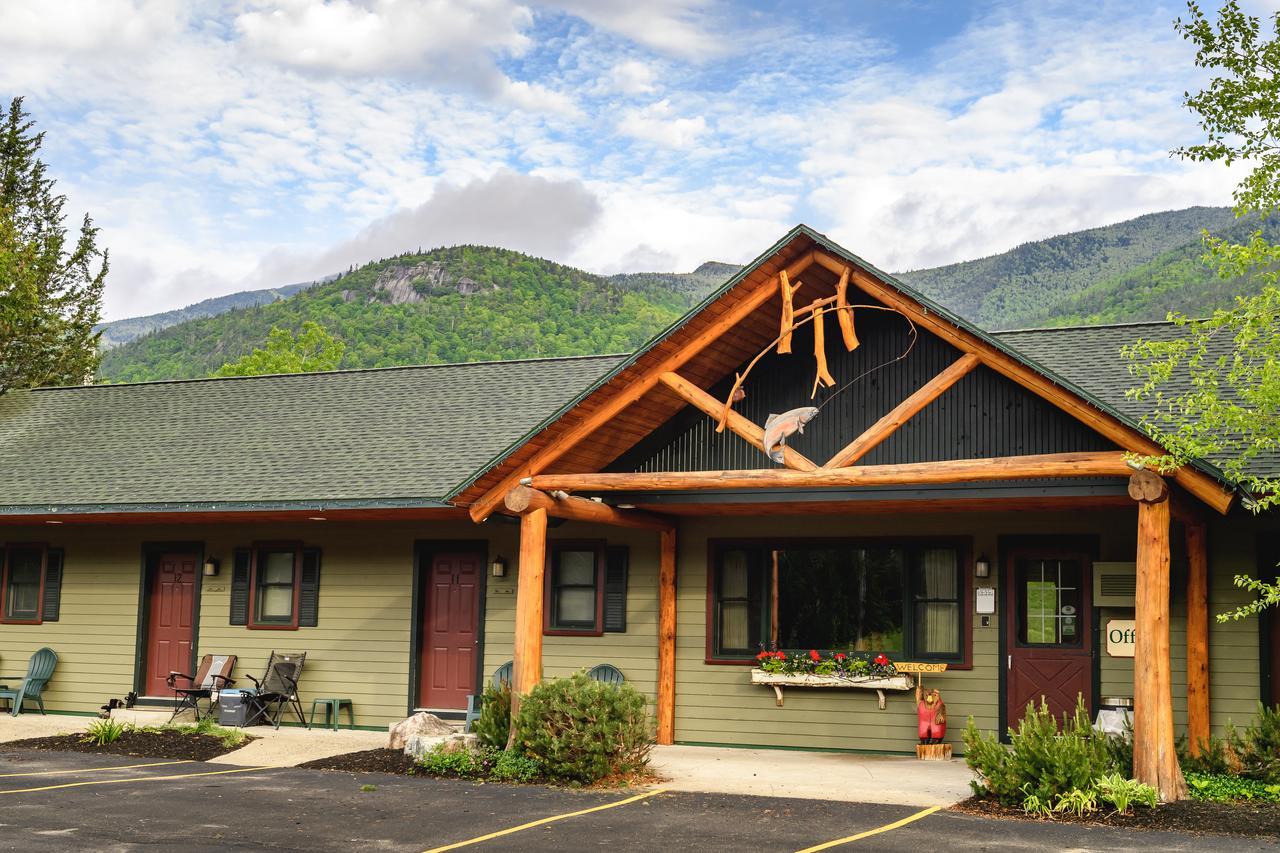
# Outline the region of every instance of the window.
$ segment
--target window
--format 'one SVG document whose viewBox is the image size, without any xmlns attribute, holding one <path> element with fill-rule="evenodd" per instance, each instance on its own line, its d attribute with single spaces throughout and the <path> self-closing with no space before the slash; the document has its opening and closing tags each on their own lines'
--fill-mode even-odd
<svg viewBox="0 0 1280 853">
<path fill-rule="evenodd" d="M 1082 569 L 1078 560 L 1020 560 L 1016 564 L 1018 620 L 1018 643 L 1029 646 L 1066 645 L 1080 645 L 1081 589 Z"/>
<path fill-rule="evenodd" d="M 554 632 L 601 633 L 601 584 L 602 550 L 598 544 L 557 544 L 552 546 L 551 563 L 547 584 L 546 629 Z"/>
<path fill-rule="evenodd" d="M 273 625 L 293 625 L 295 608 L 296 550 L 260 549 L 256 555 L 256 565 L 254 599 L 254 624 Z"/>
<path fill-rule="evenodd" d="M 45 621 L 58 621 L 62 567 L 62 551 L 47 549 L 43 544 L 11 544 L 3 548 L 2 582 L 0 586 L 0 621 L 18 623 L 39 623 Z"/>
<path fill-rule="evenodd" d="M 320 551 L 314 548 L 301 548 L 292 544 L 269 544 L 236 551 L 231 583 L 230 624 L 261 628 L 290 629 L 316 626 L 318 622 Z"/>
<path fill-rule="evenodd" d="M 964 569 L 959 547 L 846 542 L 817 544 L 749 545 L 727 544 L 713 548 L 710 657 L 714 659 L 752 659 L 762 647 L 798 650 L 848 651 L 889 654 L 892 658 L 963 661 Z"/>
</svg>

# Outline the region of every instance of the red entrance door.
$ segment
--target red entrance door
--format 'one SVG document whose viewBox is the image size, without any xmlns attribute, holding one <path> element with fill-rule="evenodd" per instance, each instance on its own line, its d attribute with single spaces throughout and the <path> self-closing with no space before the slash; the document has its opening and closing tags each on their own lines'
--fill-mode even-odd
<svg viewBox="0 0 1280 853">
<path fill-rule="evenodd" d="M 172 670 L 192 675 L 194 592 L 199 558 L 193 554 L 167 554 L 159 555 L 151 576 L 148 593 L 148 616 L 146 655 L 146 673 L 143 690 L 145 696 L 165 696 L 172 693 L 165 680 Z"/>
<path fill-rule="evenodd" d="M 1086 710 L 1092 709 L 1092 678 L 1091 565 L 1087 556 L 1078 554 L 1046 556 L 1031 552 L 1011 554 L 1005 575 L 1010 581 L 1007 614 L 1007 720 L 1015 728 L 1024 716 L 1028 703 L 1046 701 L 1056 719 L 1075 710 L 1078 698 L 1083 698 Z"/>
<path fill-rule="evenodd" d="M 418 707 L 437 709 L 466 709 L 468 695 L 475 693 L 479 593 L 479 584 L 484 562 L 484 555 L 472 553 L 437 553 L 432 556 L 424 588 L 422 638 L 420 657 Z"/>
</svg>

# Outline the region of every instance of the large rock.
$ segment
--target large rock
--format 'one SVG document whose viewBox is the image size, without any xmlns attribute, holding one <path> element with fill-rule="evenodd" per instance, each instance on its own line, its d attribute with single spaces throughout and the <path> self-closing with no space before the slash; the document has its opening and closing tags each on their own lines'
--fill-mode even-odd
<svg viewBox="0 0 1280 853">
<path fill-rule="evenodd" d="M 427 753 L 438 747 L 442 747 L 445 752 L 451 752 L 476 749 L 478 745 L 478 739 L 476 734 L 455 732 L 448 735 L 441 736 L 431 735 L 413 735 L 407 739 L 404 749 L 406 755 L 416 758 L 421 758 Z"/>
<path fill-rule="evenodd" d="M 440 737 L 456 733 L 457 729 L 453 726 L 432 714 L 425 712 L 419 712 L 399 723 L 389 724 L 389 749 L 403 749 L 410 737 L 419 736 Z"/>
</svg>

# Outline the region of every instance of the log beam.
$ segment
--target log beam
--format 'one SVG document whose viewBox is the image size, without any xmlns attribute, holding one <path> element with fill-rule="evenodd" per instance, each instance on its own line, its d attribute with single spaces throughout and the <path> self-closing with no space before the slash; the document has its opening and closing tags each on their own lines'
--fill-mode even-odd
<svg viewBox="0 0 1280 853">
<path fill-rule="evenodd" d="M 1148 472 L 1137 472 L 1130 485 L 1130 493 L 1138 500 L 1136 620 L 1134 675 L 1133 769 L 1135 778 L 1156 788 L 1166 803 L 1183 799 L 1188 792 L 1176 755 L 1173 723 L 1169 612 L 1170 582 L 1170 508 L 1168 491 L 1159 477 Z M 1151 477 L 1160 483 L 1157 488 Z"/>
<path fill-rule="evenodd" d="M 724 412 L 726 406 L 705 391 L 674 372 L 665 372 L 660 377 L 663 384 L 688 403 L 699 409 L 714 419 L 719 419 Z M 730 430 L 763 452 L 763 429 L 749 419 L 729 408 L 726 424 Z M 817 469 L 817 465 L 795 450 L 784 445 L 783 452 L 786 467 L 796 470 L 809 471 Z"/>
<path fill-rule="evenodd" d="M 620 389 L 610 398 L 577 422 L 555 435 L 553 440 L 477 500 L 469 510 L 472 520 L 479 523 L 499 507 L 508 491 L 524 478 L 541 471 L 651 390 L 659 381 L 663 373 L 676 370 L 747 317 L 776 294 L 777 288 L 771 282 L 763 283 L 717 317 L 676 351 L 659 361 L 653 368 L 624 388 Z M 802 254 L 784 269 L 789 277 L 795 277 L 815 263 L 815 251 Z"/>
<path fill-rule="evenodd" d="M 1074 393 L 1059 386 L 1035 370 L 933 312 L 923 311 L 915 301 L 862 269 L 854 268 L 851 278 L 852 283 L 866 294 L 887 306 L 904 312 L 916 323 L 962 351 L 974 353 L 988 367 L 1029 389 L 1060 409 L 1122 447 L 1143 454 L 1162 456 L 1164 452 L 1159 446 L 1133 428 L 1079 399 Z M 1189 466 L 1181 466 L 1171 476 L 1189 492 L 1221 514 L 1226 514 L 1234 500 L 1234 494 L 1226 490 L 1212 477 Z M 813 252 L 815 262 L 839 276 L 849 264 L 821 249 Z"/>
<path fill-rule="evenodd" d="M 511 718 L 513 723 L 509 738 L 515 737 L 514 721 L 517 717 L 521 697 L 526 694 L 542 679 L 542 664 L 543 609 L 548 517 L 547 510 L 538 508 L 521 516 L 516 611 L 515 616 Z"/>
<path fill-rule="evenodd" d="M 958 381 L 976 368 L 980 362 L 977 356 L 971 353 L 966 353 L 895 407 L 824 464 L 824 469 L 838 468 L 852 465 L 881 443 Z"/>
<path fill-rule="evenodd" d="M 676 533 L 674 528 L 661 531 L 660 537 L 658 644 L 657 703 L 657 744 L 668 745 L 674 744 L 675 726 L 674 722 L 676 677 L 675 650 L 677 622 L 676 601 Z"/>
<path fill-rule="evenodd" d="M 554 474 L 534 475 L 523 484 L 546 491 L 592 492 L 699 491 L 725 489 L 851 487 L 882 485 L 921 485 L 981 481 L 997 481 L 1036 478 L 1126 476 L 1133 472 L 1119 451 L 1085 452 L 854 467 L 808 471 L 773 469 L 694 472 Z"/>
<path fill-rule="evenodd" d="M 508 511 L 519 516 L 536 509 L 544 510 L 548 516 L 573 520 L 631 528 L 653 530 L 665 530 L 674 527 L 674 521 L 657 514 L 640 510 L 622 510 L 597 501 L 566 495 L 555 496 L 520 484 L 509 492 L 503 502 Z"/>
<path fill-rule="evenodd" d="M 1207 530 L 1203 523 L 1187 523 L 1185 527 L 1185 538 L 1188 560 L 1186 649 L 1187 653 L 1187 734 L 1192 755 L 1199 755 L 1202 747 L 1210 736 L 1209 629 Z"/>
</svg>

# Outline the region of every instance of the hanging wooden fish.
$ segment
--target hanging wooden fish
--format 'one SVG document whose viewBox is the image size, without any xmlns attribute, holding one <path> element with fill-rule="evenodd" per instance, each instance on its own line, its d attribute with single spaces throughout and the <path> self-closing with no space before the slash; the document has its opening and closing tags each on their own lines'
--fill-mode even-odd
<svg viewBox="0 0 1280 853">
<path fill-rule="evenodd" d="M 796 433 L 803 434 L 805 425 L 818 415 L 819 409 L 815 407 L 801 407 L 779 414 L 770 414 L 766 421 L 762 439 L 763 450 L 774 462 L 782 464 L 784 460 L 784 449 L 786 438 Z"/>
</svg>

